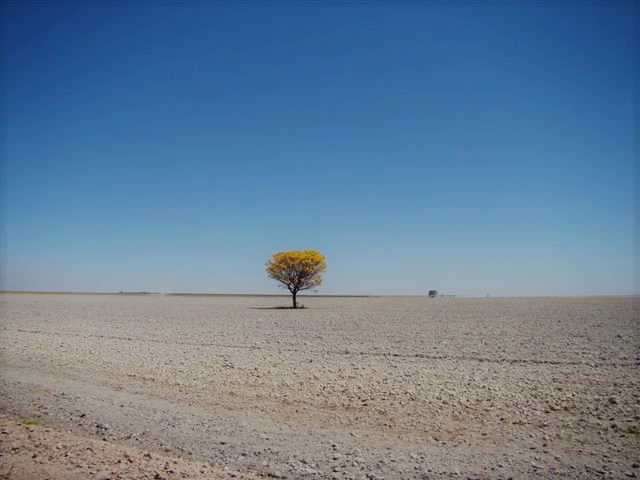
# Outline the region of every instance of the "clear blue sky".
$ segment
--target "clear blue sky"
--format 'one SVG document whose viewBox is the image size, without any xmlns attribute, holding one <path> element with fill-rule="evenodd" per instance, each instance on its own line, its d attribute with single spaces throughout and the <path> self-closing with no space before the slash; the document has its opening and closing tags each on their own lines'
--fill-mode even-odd
<svg viewBox="0 0 640 480">
<path fill-rule="evenodd" d="M 2 15 L 2 289 L 108 291 L 129 290 L 258 293 L 281 292 L 264 274 L 264 263 L 274 251 L 317 248 L 326 255 L 329 267 L 320 294 L 423 294 L 429 289 L 465 295 L 545 295 L 630 294 L 637 290 L 635 243 L 638 81 L 638 6 L 632 2 L 387 2 L 129 2 L 4 5 Z"/>
</svg>

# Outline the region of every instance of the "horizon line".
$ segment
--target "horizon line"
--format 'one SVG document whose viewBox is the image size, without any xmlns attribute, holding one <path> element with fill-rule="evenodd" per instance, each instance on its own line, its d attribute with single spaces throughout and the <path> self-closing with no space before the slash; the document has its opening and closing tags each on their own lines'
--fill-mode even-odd
<svg viewBox="0 0 640 480">
<path fill-rule="evenodd" d="M 0 294 L 24 294 L 77 295 L 113 295 L 136 296 L 183 296 L 224 297 L 270 297 L 289 298 L 291 294 L 263 293 L 212 293 L 190 292 L 159 292 L 137 291 L 67 291 L 45 290 L 0 290 Z M 563 295 L 495 295 L 439 294 L 434 298 L 566 298 L 607 297 L 640 297 L 640 293 L 633 293 L 629 294 L 585 294 Z M 423 297 L 430 298 L 428 292 L 423 294 L 307 294 L 302 293 L 297 296 L 325 298 L 368 298 L 391 297 Z"/>
</svg>

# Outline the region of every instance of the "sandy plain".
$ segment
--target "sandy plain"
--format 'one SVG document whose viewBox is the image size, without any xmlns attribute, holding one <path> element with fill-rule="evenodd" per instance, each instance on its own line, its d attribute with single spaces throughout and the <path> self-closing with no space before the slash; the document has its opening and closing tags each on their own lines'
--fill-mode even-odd
<svg viewBox="0 0 640 480">
<path fill-rule="evenodd" d="M 0 306 L 0 478 L 87 478 L 91 479 L 258 478 L 404 479 L 425 478 L 634 478 L 640 474 L 640 299 L 636 297 L 538 298 L 453 298 L 397 297 L 348 298 L 302 297 L 306 310 L 276 309 L 289 303 L 285 297 L 218 297 L 2 294 Z"/>
</svg>

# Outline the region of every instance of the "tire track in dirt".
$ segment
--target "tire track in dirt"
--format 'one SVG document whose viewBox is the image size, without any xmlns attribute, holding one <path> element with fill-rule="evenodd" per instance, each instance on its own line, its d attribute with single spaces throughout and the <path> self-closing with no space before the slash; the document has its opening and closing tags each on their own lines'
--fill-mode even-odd
<svg viewBox="0 0 640 480">
<path fill-rule="evenodd" d="M 497 364 L 544 365 L 557 365 L 574 366 L 587 365 L 598 367 L 602 366 L 628 368 L 640 368 L 640 357 L 636 358 L 634 362 L 596 362 L 592 359 L 583 361 L 573 360 L 552 360 L 516 358 L 496 358 L 468 355 L 442 355 L 419 353 L 406 353 L 359 351 L 350 351 L 346 349 L 330 350 L 322 350 L 291 348 L 271 348 L 260 346 L 217 343 L 206 343 L 171 341 L 152 339 L 141 340 L 131 337 L 124 337 L 113 335 L 86 334 L 17 329 L 10 329 L 4 328 L 2 331 L 63 337 L 95 338 L 122 341 L 148 343 L 154 343 L 166 345 L 178 345 L 196 347 L 207 347 L 275 352 L 304 353 L 327 355 L 362 356 L 369 357 L 385 357 L 409 359 L 442 360 L 450 360 Z"/>
</svg>

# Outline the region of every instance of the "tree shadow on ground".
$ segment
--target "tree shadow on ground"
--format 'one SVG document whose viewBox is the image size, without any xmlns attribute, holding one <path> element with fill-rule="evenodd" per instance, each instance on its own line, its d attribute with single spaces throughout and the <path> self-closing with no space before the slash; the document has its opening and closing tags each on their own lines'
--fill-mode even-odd
<svg viewBox="0 0 640 480">
<path fill-rule="evenodd" d="M 306 307 L 301 305 L 294 309 L 292 306 L 283 306 L 263 307 L 249 307 L 250 309 L 261 310 L 295 310 L 306 309 Z"/>
</svg>

